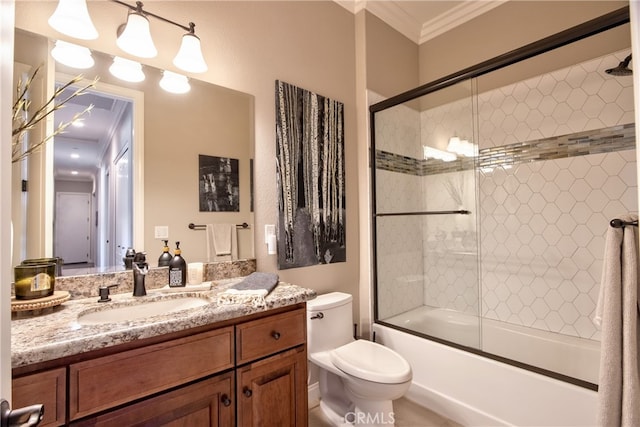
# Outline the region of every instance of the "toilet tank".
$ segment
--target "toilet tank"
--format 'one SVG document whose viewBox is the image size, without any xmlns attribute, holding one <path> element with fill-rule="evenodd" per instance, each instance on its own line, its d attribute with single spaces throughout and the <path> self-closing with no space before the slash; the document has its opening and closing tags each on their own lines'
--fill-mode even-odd
<svg viewBox="0 0 640 427">
<path fill-rule="evenodd" d="M 307 301 L 307 328 L 308 352 L 312 353 L 329 350 L 336 348 L 353 341 L 352 298 L 350 294 L 339 292 L 333 292 L 325 294 L 319 295 L 314 299 Z"/>
</svg>

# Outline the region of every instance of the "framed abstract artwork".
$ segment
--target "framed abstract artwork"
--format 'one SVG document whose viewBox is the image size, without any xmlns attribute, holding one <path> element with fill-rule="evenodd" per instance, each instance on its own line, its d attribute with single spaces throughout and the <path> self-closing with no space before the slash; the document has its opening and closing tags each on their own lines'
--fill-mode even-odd
<svg viewBox="0 0 640 427">
<path fill-rule="evenodd" d="M 278 230 L 278 268 L 283 269 L 346 261 L 345 218 L 344 108 L 344 104 L 281 81 L 276 81 L 276 157 L 279 217 Z"/>
<path fill-rule="evenodd" d="M 239 212 L 239 161 L 236 159 L 203 155 L 199 155 L 199 210 L 202 212 Z"/>
</svg>

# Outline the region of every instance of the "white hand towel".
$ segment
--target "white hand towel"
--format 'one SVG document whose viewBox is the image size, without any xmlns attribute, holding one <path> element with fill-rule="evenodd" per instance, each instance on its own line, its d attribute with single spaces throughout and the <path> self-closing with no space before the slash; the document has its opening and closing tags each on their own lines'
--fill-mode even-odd
<svg viewBox="0 0 640 427">
<path fill-rule="evenodd" d="M 237 236 L 235 224 L 206 224 L 206 231 L 207 251 L 208 261 L 225 261 L 237 259 Z"/>
<path fill-rule="evenodd" d="M 623 228 L 610 227 L 607 232 L 601 285 L 594 318 L 594 322 L 601 327 L 601 352 L 598 397 L 598 426 L 619 426 L 630 427 L 640 425 L 640 393 L 639 362 L 638 357 L 640 340 L 638 339 L 639 325 L 638 309 L 639 305 L 638 278 L 638 231 L 636 226 L 627 226 Z M 620 218 L 625 221 L 636 220 L 637 216 Z"/>
</svg>

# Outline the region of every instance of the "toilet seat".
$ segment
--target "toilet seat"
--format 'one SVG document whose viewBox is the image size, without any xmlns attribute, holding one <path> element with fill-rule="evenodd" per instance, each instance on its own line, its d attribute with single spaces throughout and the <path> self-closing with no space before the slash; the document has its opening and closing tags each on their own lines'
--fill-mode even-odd
<svg viewBox="0 0 640 427">
<path fill-rule="evenodd" d="M 379 344 L 369 341 L 360 339 L 344 345 L 331 351 L 330 354 L 331 362 L 339 369 L 345 373 L 354 377 L 373 382 L 391 384 L 398 384 L 411 380 L 412 374 L 411 368 L 407 361 L 396 352 Z"/>
</svg>

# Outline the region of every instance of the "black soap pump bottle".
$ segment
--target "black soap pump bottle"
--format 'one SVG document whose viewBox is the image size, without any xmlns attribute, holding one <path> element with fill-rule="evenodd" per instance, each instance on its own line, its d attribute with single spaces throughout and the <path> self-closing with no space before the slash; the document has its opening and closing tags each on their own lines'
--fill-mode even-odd
<svg viewBox="0 0 640 427">
<path fill-rule="evenodd" d="M 158 267 L 162 267 L 169 266 L 170 263 L 173 257 L 169 251 L 168 240 L 163 240 L 164 244 L 163 251 L 161 255 L 158 260 Z"/>
<path fill-rule="evenodd" d="M 169 287 L 182 287 L 186 286 L 187 270 L 187 266 L 186 262 L 182 256 L 181 251 L 179 247 L 180 242 L 176 241 L 176 248 L 173 256 L 169 264 Z"/>
</svg>

